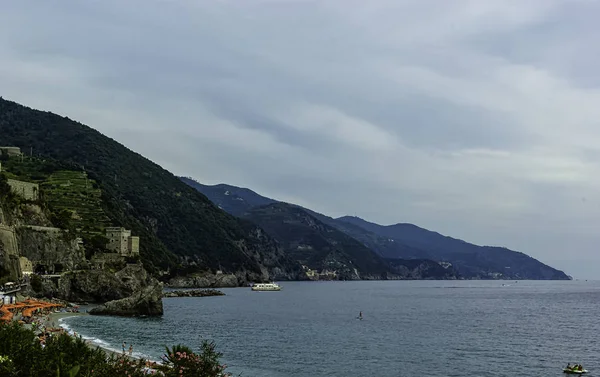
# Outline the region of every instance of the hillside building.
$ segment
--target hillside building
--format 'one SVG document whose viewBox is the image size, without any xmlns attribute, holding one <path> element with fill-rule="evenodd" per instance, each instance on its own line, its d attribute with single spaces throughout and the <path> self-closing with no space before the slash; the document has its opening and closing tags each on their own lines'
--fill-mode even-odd
<svg viewBox="0 0 600 377">
<path fill-rule="evenodd" d="M 9 157 L 19 156 L 22 154 L 20 148 L 18 147 L 0 147 L 0 155 L 6 155 Z"/>
<path fill-rule="evenodd" d="M 33 274 L 33 265 L 31 261 L 27 258 L 22 256 L 19 259 L 20 266 L 21 272 L 23 276 L 28 276 L 32 274 Z"/>
<path fill-rule="evenodd" d="M 106 237 L 108 238 L 107 249 L 111 251 L 119 254 L 122 256 L 132 256 L 139 255 L 139 237 L 135 236 L 131 236 L 131 230 L 128 230 L 122 227 L 108 227 L 106 230 Z"/>
</svg>

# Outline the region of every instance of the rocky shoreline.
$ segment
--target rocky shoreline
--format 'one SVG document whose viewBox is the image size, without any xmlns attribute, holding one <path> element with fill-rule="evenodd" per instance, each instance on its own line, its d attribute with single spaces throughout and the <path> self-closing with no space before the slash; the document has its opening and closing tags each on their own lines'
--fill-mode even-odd
<svg viewBox="0 0 600 377">
<path fill-rule="evenodd" d="M 163 298 L 184 297 L 202 297 L 219 296 L 223 296 L 226 294 L 221 291 L 213 289 L 196 289 L 192 290 L 181 290 L 165 292 L 163 294 Z"/>
</svg>

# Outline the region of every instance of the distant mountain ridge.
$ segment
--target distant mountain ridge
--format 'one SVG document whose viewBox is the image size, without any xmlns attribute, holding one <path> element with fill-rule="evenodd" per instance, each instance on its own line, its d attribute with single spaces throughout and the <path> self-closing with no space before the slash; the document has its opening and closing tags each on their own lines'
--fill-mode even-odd
<svg viewBox="0 0 600 377">
<path fill-rule="evenodd" d="M 427 251 L 427 256 L 439 261 L 451 262 L 458 270 L 466 276 L 477 275 L 483 271 L 488 277 L 500 273 L 510 278 L 534 278 L 548 280 L 563 280 L 569 278 L 564 272 L 554 269 L 521 252 L 511 250 L 503 247 L 485 246 L 479 246 L 457 239 L 424 229 L 412 224 L 399 224 L 384 226 L 366 221 L 360 218 L 351 216 L 344 216 L 335 220 L 360 227 L 380 236 L 401 241 L 416 248 Z M 389 253 L 384 257 L 391 258 L 405 258 L 406 254 L 400 252 L 396 253 Z"/>
<path fill-rule="evenodd" d="M 549 266 L 523 253 L 501 247 L 479 246 L 410 224 L 399 224 L 384 226 L 366 221 L 357 217 L 346 216 L 335 219 L 305 208 L 302 209 L 320 221 L 348 235 L 387 260 L 409 259 L 434 260 L 443 264 L 450 264 L 466 279 L 522 279 L 545 280 L 567 280 L 571 278 L 564 273 Z M 189 178 L 183 178 L 184 182 L 195 188 L 207 196 L 213 202 L 226 211 L 237 216 L 242 216 L 251 209 L 279 202 L 276 200 L 262 196 L 249 189 L 223 184 L 211 186 L 203 185 Z"/>
<path fill-rule="evenodd" d="M 393 261 L 384 257 L 351 235 L 340 230 L 333 219 L 297 205 L 280 202 L 260 195 L 250 189 L 221 184 L 211 186 L 202 184 L 191 178 L 179 177 L 184 182 L 208 196 L 216 205 L 232 214 L 255 223 L 277 240 L 288 255 L 310 269 L 320 271 L 336 271 L 338 279 L 349 280 L 362 279 L 455 279 L 459 277 L 457 271 L 449 266 L 445 268 L 436 262 L 418 256 L 411 260 L 394 258 Z"/>
</svg>

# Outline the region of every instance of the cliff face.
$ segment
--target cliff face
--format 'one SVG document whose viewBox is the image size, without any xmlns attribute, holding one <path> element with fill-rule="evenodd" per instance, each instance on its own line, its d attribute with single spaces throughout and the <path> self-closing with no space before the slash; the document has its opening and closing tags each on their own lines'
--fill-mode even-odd
<svg viewBox="0 0 600 377">
<path fill-rule="evenodd" d="M 19 263 L 19 257 L 25 257 L 39 267 L 39 272 L 52 274 L 74 269 L 87 268 L 84 250 L 73 237 L 59 229 L 50 227 L 51 223 L 40 205 L 26 202 L 22 203 L 9 202 L 0 197 L 0 277 L 8 276 L 12 279 L 20 278 L 22 274 Z"/>
<path fill-rule="evenodd" d="M 77 241 L 61 230 L 57 228 L 32 226 L 23 226 L 16 229 L 17 239 L 20 246 L 21 255 L 29 259 L 33 264 L 38 266 L 39 271 L 43 273 L 53 274 L 62 272 L 87 268 L 88 264 L 85 258 L 84 248 L 80 246 Z"/>
</svg>

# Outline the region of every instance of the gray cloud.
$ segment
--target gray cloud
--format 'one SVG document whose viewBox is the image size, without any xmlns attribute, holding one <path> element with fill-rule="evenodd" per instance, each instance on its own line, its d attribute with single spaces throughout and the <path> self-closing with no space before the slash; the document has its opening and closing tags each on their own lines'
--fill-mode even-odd
<svg viewBox="0 0 600 377">
<path fill-rule="evenodd" d="M 476 243 L 502 245 L 523 251 L 579 277 L 597 277 L 600 258 L 596 253 L 600 223 L 600 149 L 596 119 L 600 119 L 600 79 L 596 70 L 600 57 L 594 43 L 599 30 L 593 17 L 600 9 L 599 3 L 587 0 L 475 1 L 380 1 L 369 4 L 358 0 L 154 1 L 52 2 L 36 0 L 3 4 L 0 14 L 0 95 L 28 105 L 57 112 L 89 124 L 178 174 L 190 175 L 205 183 L 224 182 L 253 188 L 266 195 L 307 206 L 331 215 L 355 214 L 380 223 L 410 222 Z"/>
</svg>

